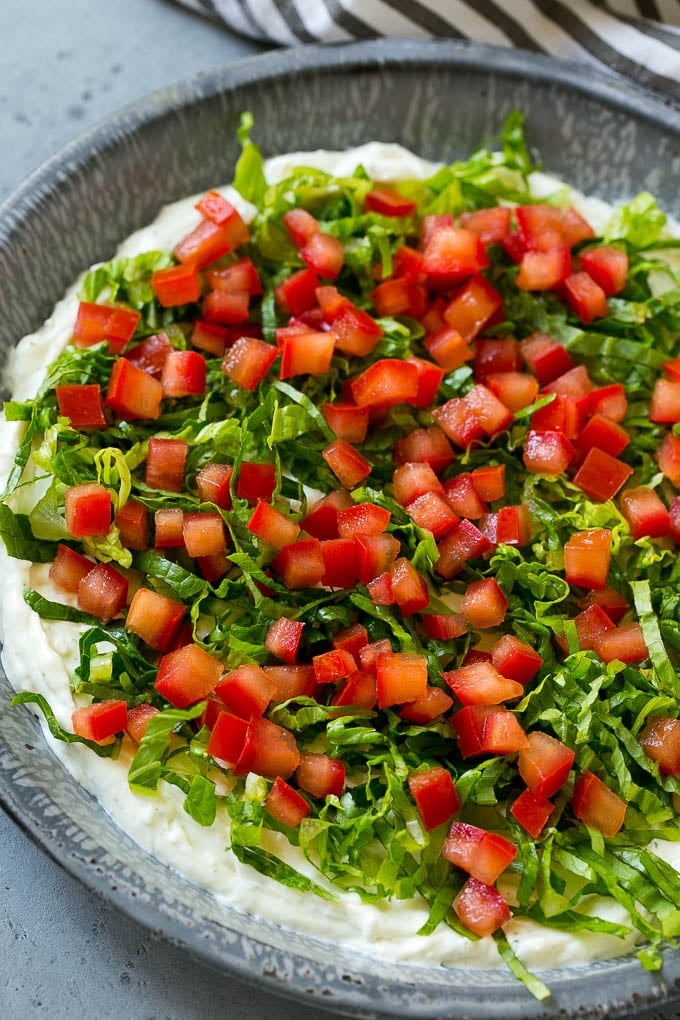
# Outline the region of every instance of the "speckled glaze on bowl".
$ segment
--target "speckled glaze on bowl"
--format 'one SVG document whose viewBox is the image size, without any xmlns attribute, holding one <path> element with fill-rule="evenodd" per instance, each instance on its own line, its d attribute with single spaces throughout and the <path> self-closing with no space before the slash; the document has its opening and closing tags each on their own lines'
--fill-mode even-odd
<svg viewBox="0 0 680 1020">
<path fill-rule="evenodd" d="M 507 114 L 518 107 L 526 113 L 528 140 L 548 169 L 590 194 L 624 199 L 645 188 L 653 192 L 667 211 L 680 219 L 680 109 L 619 79 L 528 54 L 452 42 L 379 41 L 332 48 L 312 47 L 257 56 L 184 82 L 133 105 L 77 141 L 43 167 L 0 210 L 1 351 L 38 326 L 77 274 L 94 261 L 109 258 L 122 238 L 153 218 L 161 205 L 229 178 L 238 152 L 233 139 L 241 110 L 252 110 L 264 155 L 295 149 L 344 148 L 372 139 L 399 142 L 428 158 L 451 161 L 497 135 Z M 0 678 L 0 802 L 30 836 L 77 878 L 149 929 L 218 969 L 347 1015 L 455 1018 L 621 1017 L 680 1000 L 680 952 L 669 953 L 661 974 L 646 974 L 635 959 L 623 958 L 542 973 L 554 997 L 539 1005 L 503 970 L 490 972 L 401 965 L 372 960 L 219 906 L 214 899 L 147 855 L 115 827 L 92 798 L 65 773 L 46 746 L 37 720 L 25 709 L 8 709 L 12 691 L 3 674 Z"/>
</svg>

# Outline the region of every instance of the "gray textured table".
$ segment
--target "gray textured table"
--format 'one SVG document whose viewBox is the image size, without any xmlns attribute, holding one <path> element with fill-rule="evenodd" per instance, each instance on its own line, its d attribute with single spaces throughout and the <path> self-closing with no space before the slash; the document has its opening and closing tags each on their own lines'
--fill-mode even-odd
<svg viewBox="0 0 680 1020">
<path fill-rule="evenodd" d="M 0 1020 L 71 1020 L 96 1016 L 100 1020 L 188 1020 L 218 1015 L 240 1020 L 278 1019 L 317 1020 L 323 1011 L 291 1003 L 215 974 L 177 950 L 154 940 L 143 930 L 95 898 L 28 841 L 0 809 Z M 0 139 L 0 202 L 36 167 L 69 140 L 130 101 L 178 79 L 258 51 L 258 45 L 236 37 L 162 0 L 32 0 L 29 5 L 0 0 Z M 680 1014 L 672 1012 L 639 1015 L 641 1020 L 672 1020 Z"/>
</svg>

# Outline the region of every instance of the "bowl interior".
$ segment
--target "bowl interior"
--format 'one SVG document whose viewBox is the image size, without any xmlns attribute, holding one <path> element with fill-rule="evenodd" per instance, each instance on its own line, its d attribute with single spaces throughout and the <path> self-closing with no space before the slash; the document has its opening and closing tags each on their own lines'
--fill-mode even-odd
<svg viewBox="0 0 680 1020">
<path fill-rule="evenodd" d="M 0 343 L 4 355 L 21 335 L 36 329 L 77 274 L 90 263 L 110 257 L 122 238 L 152 219 L 162 204 L 231 178 L 238 151 L 234 135 L 241 111 L 250 110 L 256 119 L 255 135 L 266 155 L 293 149 L 344 148 L 372 139 L 399 142 L 428 158 L 451 162 L 497 136 L 507 115 L 516 108 L 525 111 L 528 141 L 548 170 L 598 197 L 625 199 L 646 188 L 668 212 L 680 218 L 680 113 L 673 107 L 615 79 L 553 63 L 540 57 L 452 43 L 381 42 L 329 49 L 313 48 L 252 58 L 179 85 L 131 107 L 75 143 L 35 174 L 5 206 L 0 214 L 0 278 L 4 283 Z M 590 1015 L 599 1005 L 620 1016 L 636 1003 L 666 1000 L 680 971 L 678 955 L 670 954 L 661 975 L 649 976 L 634 959 L 618 959 L 546 974 L 555 996 L 540 1006 L 504 971 L 490 972 L 402 966 L 366 959 L 226 909 L 132 844 L 58 765 L 45 745 L 37 722 L 26 710 L 5 710 L 12 693 L 4 677 L 0 678 L 0 767 L 5 807 L 43 847 L 85 883 L 150 928 L 217 967 L 266 984 L 284 994 L 316 999 L 323 1006 L 361 1015 L 471 1017 Z"/>
</svg>

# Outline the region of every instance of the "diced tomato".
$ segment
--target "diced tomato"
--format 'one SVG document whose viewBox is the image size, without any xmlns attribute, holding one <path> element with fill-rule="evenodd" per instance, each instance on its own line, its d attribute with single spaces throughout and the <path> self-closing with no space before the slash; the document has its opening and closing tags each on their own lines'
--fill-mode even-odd
<svg viewBox="0 0 680 1020">
<path fill-rule="evenodd" d="M 204 502 L 210 502 L 223 509 L 232 510 L 232 502 L 230 488 L 233 469 L 231 465 L 214 463 L 209 463 L 200 469 L 196 476 L 196 484 L 200 499 Z"/>
<path fill-rule="evenodd" d="M 258 500 L 256 507 L 247 523 L 247 528 L 262 541 L 278 549 L 295 541 L 300 531 L 300 526 L 290 518 L 284 515 L 268 503 Z"/>
<path fill-rule="evenodd" d="M 377 188 L 367 193 L 365 200 L 365 210 L 389 217 L 407 217 L 413 214 L 416 208 L 415 202 L 388 188 Z"/>
<path fill-rule="evenodd" d="M 405 653 L 380 652 L 376 660 L 376 677 L 379 708 L 384 708 L 424 698 L 427 692 L 427 660 L 425 656 Z"/>
<path fill-rule="evenodd" d="M 382 327 L 367 313 L 355 307 L 347 302 L 337 316 L 332 319 L 333 331 L 336 337 L 336 348 L 343 353 L 357 357 L 365 357 L 373 351 L 383 335 Z"/>
<path fill-rule="evenodd" d="M 475 274 L 459 289 L 444 311 L 444 317 L 448 325 L 453 328 L 468 342 L 474 339 L 491 318 L 502 306 L 502 297 L 481 275 Z"/>
<path fill-rule="evenodd" d="M 518 371 L 522 368 L 519 346 L 516 340 L 508 337 L 504 338 L 478 338 L 475 342 L 475 359 L 474 372 L 476 381 L 485 383 L 489 375 Z"/>
<path fill-rule="evenodd" d="M 460 822 L 453 822 L 441 850 L 442 856 L 456 866 L 467 872 L 479 881 L 489 885 L 495 882 L 502 873 L 510 865 L 517 855 L 517 848 L 503 837 L 473 825 Z"/>
<path fill-rule="evenodd" d="M 604 291 L 599 284 L 595 282 L 587 272 L 577 272 L 567 277 L 563 284 L 566 301 L 574 313 L 584 324 L 588 324 L 597 318 L 605 317 L 608 313 L 607 299 Z"/>
<path fill-rule="evenodd" d="M 321 550 L 324 563 L 324 571 L 321 582 L 326 587 L 352 589 L 357 581 L 357 567 L 356 546 L 353 538 L 348 537 L 334 539 L 329 539 L 321 542 Z"/>
<path fill-rule="evenodd" d="M 513 506 L 501 507 L 495 515 L 495 543 L 521 547 L 529 544 L 532 536 L 531 520 L 528 507 L 524 504 Z M 479 523 L 480 528 L 491 542 L 492 540 L 483 525 L 487 518 L 482 518 Z"/>
<path fill-rule="evenodd" d="M 156 511 L 154 516 L 155 534 L 154 545 L 158 548 L 179 548 L 184 546 L 183 527 L 184 514 L 180 508 L 168 507 Z"/>
<path fill-rule="evenodd" d="M 550 800 L 537 798 L 531 790 L 525 789 L 515 801 L 510 805 L 510 812 L 524 829 L 531 835 L 534 840 L 538 839 L 548 821 L 554 806 Z"/>
<path fill-rule="evenodd" d="M 153 648 L 160 651 L 166 651 L 176 636 L 185 616 L 186 606 L 147 588 L 141 587 L 135 593 L 130 604 L 125 623 L 126 629 L 135 634 Z"/>
<path fill-rule="evenodd" d="M 111 374 L 105 404 L 124 420 L 129 421 L 140 419 L 157 419 L 160 414 L 160 406 L 163 395 L 163 388 L 159 380 L 154 378 L 147 372 L 139 368 L 126 358 L 120 358 L 114 364 Z"/>
<path fill-rule="evenodd" d="M 455 456 L 450 443 L 442 431 L 436 425 L 426 429 L 416 429 L 398 441 L 394 451 L 394 460 L 397 465 L 402 465 L 406 463 L 427 463 L 435 473 L 440 473 L 453 462 Z"/>
<path fill-rule="evenodd" d="M 422 621 L 426 632 L 429 637 L 439 640 L 452 640 L 467 633 L 468 629 L 467 618 L 461 613 L 452 612 L 441 614 L 427 614 L 423 616 Z"/>
<path fill-rule="evenodd" d="M 107 623 L 121 612 L 127 600 L 128 592 L 128 580 L 114 568 L 105 563 L 98 563 L 82 578 L 79 584 L 77 598 L 77 604 L 79 609 Z"/>
<path fill-rule="evenodd" d="M 228 200 L 217 191 L 211 190 L 203 196 L 196 204 L 196 208 L 204 218 L 223 228 L 227 228 L 231 241 L 232 246 L 235 247 L 246 242 L 249 238 L 248 226 L 243 220 L 240 214 Z"/>
<path fill-rule="evenodd" d="M 614 497 L 633 474 L 633 468 L 598 448 L 591 448 L 573 479 L 574 483 L 591 499 L 598 502 L 603 502 Z"/>
<path fill-rule="evenodd" d="M 567 351 L 562 345 L 545 334 L 537 332 L 520 341 L 520 351 L 523 358 L 530 370 L 537 378 L 540 384 L 544 386 L 567 372 L 574 367 L 571 357 Z"/>
<path fill-rule="evenodd" d="M 420 225 L 420 248 L 424 249 L 427 245 L 431 237 L 436 231 L 442 227 L 454 226 L 454 220 L 452 214 L 429 214 L 424 216 Z"/>
<path fill-rule="evenodd" d="M 277 302 L 282 309 L 292 315 L 299 315 L 316 306 L 316 291 L 320 284 L 319 276 L 309 267 L 294 273 L 276 287 L 275 292 Z"/>
<path fill-rule="evenodd" d="M 564 231 L 563 215 L 560 209 L 544 204 L 538 203 L 533 205 L 519 206 L 514 209 L 520 236 L 527 250 L 545 252 L 565 242 Z"/>
<path fill-rule="evenodd" d="M 109 346 L 109 351 L 114 354 L 120 353 L 133 336 L 141 317 L 139 312 L 117 305 L 107 305 L 80 301 L 72 338 L 75 346 L 81 348 L 88 347 L 106 340 Z"/>
<path fill-rule="evenodd" d="M 485 249 L 478 235 L 472 230 L 450 226 L 441 226 L 432 233 L 423 249 L 423 269 L 427 276 L 429 285 L 436 288 L 447 288 L 487 267 L 489 262 Z"/>
<path fill-rule="evenodd" d="M 407 280 L 410 283 L 422 283 L 425 277 L 423 266 L 423 258 L 422 253 L 406 245 L 400 245 L 394 255 L 393 262 L 393 276 Z"/>
<path fill-rule="evenodd" d="M 330 234 L 319 231 L 311 236 L 301 248 L 298 253 L 299 257 L 313 272 L 326 279 L 335 281 L 339 275 L 343 265 L 345 256 L 344 247 L 340 239 Z"/>
<path fill-rule="evenodd" d="M 148 451 L 145 469 L 145 483 L 152 488 L 175 492 L 180 492 L 184 484 L 184 473 L 189 444 L 183 440 L 153 438 L 149 439 Z"/>
<path fill-rule="evenodd" d="M 272 778 L 279 776 L 287 779 L 299 765 L 300 756 L 293 733 L 263 717 L 254 717 L 248 723 L 242 751 L 234 767 L 234 774 L 243 776 L 249 772 Z"/>
<path fill-rule="evenodd" d="M 547 800 L 561 789 L 567 779 L 575 757 L 574 752 L 559 740 L 541 731 L 534 731 L 526 735 L 529 747 L 519 752 L 518 766 L 521 777 L 534 795 L 540 800 Z"/>
<path fill-rule="evenodd" d="M 342 485 L 349 489 L 353 488 L 366 478 L 371 472 L 372 468 L 370 463 L 352 446 L 341 439 L 337 439 L 322 451 L 322 456 Z"/>
<path fill-rule="evenodd" d="M 377 658 L 380 653 L 391 653 L 392 649 L 389 640 L 383 639 L 378 641 L 370 643 L 360 649 L 359 656 L 359 661 L 361 670 L 370 675 L 375 676 L 377 667 Z"/>
<path fill-rule="evenodd" d="M 206 363 L 204 357 L 197 352 L 188 350 L 184 351 L 173 351 L 168 354 L 163 367 L 161 378 L 161 382 L 163 389 L 163 396 L 167 398 L 181 398 L 191 396 L 201 396 L 205 394 L 206 386 Z"/>
<path fill-rule="evenodd" d="M 435 565 L 436 572 L 446 579 L 454 577 L 462 568 L 467 561 L 487 551 L 492 547 L 486 538 L 472 522 L 463 519 L 457 527 L 447 534 L 438 545 L 439 558 Z"/>
<path fill-rule="evenodd" d="M 495 643 L 492 649 L 492 664 L 501 674 L 522 684 L 526 684 L 533 679 L 543 663 L 543 659 L 530 645 L 511 634 L 506 634 Z"/>
<path fill-rule="evenodd" d="M 223 663 L 199 646 L 193 643 L 168 653 L 161 658 L 154 687 L 159 694 L 177 708 L 185 708 L 206 697 L 213 691 L 224 671 Z"/>
<path fill-rule="evenodd" d="M 476 442 L 484 437 L 484 431 L 467 399 L 467 397 L 451 399 L 441 406 L 432 409 L 432 416 L 442 432 L 458 446 L 463 449 Z"/>
<path fill-rule="evenodd" d="M 352 404 L 327 404 L 322 405 L 322 412 L 329 426 L 338 438 L 342 439 L 351 444 L 362 444 L 366 438 L 370 416 L 370 411 L 368 407 L 362 408 Z"/>
<path fill-rule="evenodd" d="M 387 407 L 395 404 L 412 401 L 418 394 L 418 371 L 415 365 L 395 359 L 380 359 L 351 381 L 351 391 L 356 404 L 361 407 Z"/>
<path fill-rule="evenodd" d="M 191 343 L 196 347 L 218 357 L 222 357 L 227 347 L 227 328 L 221 325 L 203 320 L 196 320 L 193 325 L 191 336 Z"/>
<path fill-rule="evenodd" d="M 463 473 L 450 479 L 445 483 L 444 490 L 445 498 L 455 513 L 470 520 L 478 520 L 486 513 L 487 507 L 475 487 L 472 473 Z"/>
<path fill-rule="evenodd" d="M 591 415 L 600 414 L 616 422 L 622 421 L 626 415 L 628 403 L 622 383 L 617 383 L 593 389 L 588 396 L 588 411 Z"/>
<path fill-rule="evenodd" d="M 151 285 L 158 302 L 164 307 L 175 307 L 196 302 L 200 299 L 201 287 L 197 265 L 193 263 L 182 264 L 153 272 L 151 280 Z"/>
<path fill-rule="evenodd" d="M 567 279 L 571 272 L 571 259 L 569 247 L 563 243 L 548 250 L 529 250 L 522 255 L 520 263 L 520 271 L 516 279 L 516 284 L 518 288 L 529 291 L 543 291 L 555 289 Z"/>
<path fill-rule="evenodd" d="M 391 575 L 387 570 L 367 582 L 367 586 L 368 592 L 372 600 L 375 605 L 384 606 L 394 605 L 396 601 L 393 590 Z"/>
<path fill-rule="evenodd" d="M 680 436 L 676 436 L 671 431 L 664 439 L 657 452 L 656 457 L 661 471 L 676 487 L 680 487 Z"/>
<path fill-rule="evenodd" d="M 264 646 L 270 653 L 288 664 L 294 664 L 297 659 L 298 650 L 304 625 L 302 622 L 289 619 L 284 616 L 270 624 L 264 642 Z"/>
<path fill-rule="evenodd" d="M 156 379 L 160 379 L 167 356 L 174 350 L 166 333 L 162 332 L 150 336 L 135 345 L 124 352 L 123 356 L 137 367 L 151 375 Z"/>
<path fill-rule="evenodd" d="M 387 534 L 379 535 L 355 535 L 354 541 L 356 552 L 356 568 L 357 580 L 363 584 L 367 584 L 377 577 L 390 570 L 400 551 L 400 542 L 395 536 Z"/>
<path fill-rule="evenodd" d="M 595 236 L 595 232 L 591 225 L 572 207 L 568 207 L 562 214 L 562 226 L 565 242 L 571 247 L 583 241 L 591 238 Z"/>
<path fill-rule="evenodd" d="M 370 711 L 374 709 L 377 703 L 377 690 L 375 676 L 358 669 L 339 685 L 332 699 L 331 704 L 338 707 L 354 706 L 364 708 Z"/>
<path fill-rule="evenodd" d="M 512 412 L 483 384 L 477 384 L 469 391 L 464 399 L 472 412 L 482 430 L 487 436 L 492 437 L 510 426 L 513 418 Z"/>
<path fill-rule="evenodd" d="M 223 550 L 219 552 L 196 557 L 196 562 L 203 577 L 211 584 L 217 583 L 229 570 L 231 565 Z"/>
<path fill-rule="evenodd" d="M 103 745 L 111 742 L 116 734 L 126 729 L 128 716 L 127 706 L 125 700 L 108 699 L 83 707 L 77 708 L 73 711 L 71 719 L 74 733 L 95 743 Z"/>
<path fill-rule="evenodd" d="M 234 291 L 212 290 L 205 295 L 202 304 L 202 316 L 207 322 L 225 325 L 239 325 L 247 321 L 249 314 L 249 306 L 250 296 L 247 291 Z"/>
<path fill-rule="evenodd" d="M 672 381 L 660 378 L 656 381 L 652 394 L 649 413 L 649 419 L 654 422 L 670 424 L 680 422 L 680 381 Z"/>
<path fill-rule="evenodd" d="M 79 538 L 107 534 L 111 526 L 112 499 L 109 491 L 103 486 L 97 483 L 82 483 L 67 488 L 64 495 L 65 507 L 65 519 L 66 527 L 70 535 Z"/>
<path fill-rule="evenodd" d="M 356 623 L 345 629 L 336 633 L 332 639 L 333 648 L 347 652 L 357 661 L 359 652 L 368 642 L 368 637 L 366 629 L 363 625 Z"/>
<path fill-rule="evenodd" d="M 557 477 L 564 472 L 576 454 L 574 448 L 569 440 L 563 433 L 556 431 L 542 431 L 530 430 L 526 436 L 523 454 L 523 461 L 527 471 L 550 477 Z"/>
<path fill-rule="evenodd" d="M 409 616 L 426 608 L 429 603 L 429 591 L 425 580 L 406 557 L 400 557 L 395 561 L 390 569 L 390 577 L 394 599 L 404 616 Z"/>
<path fill-rule="evenodd" d="M 512 916 L 509 906 L 501 894 L 493 887 L 470 877 L 456 897 L 453 902 L 453 908 L 462 924 L 475 934 L 481 937 L 488 936 L 509 922 Z"/>
<path fill-rule="evenodd" d="M 564 546 L 565 578 L 570 585 L 577 585 L 592 589 L 601 589 L 605 586 L 611 558 L 611 531 L 607 529 L 594 529 L 586 531 L 574 533 Z"/>
<path fill-rule="evenodd" d="M 191 264 L 197 268 L 201 268 L 220 258 L 229 252 L 234 247 L 230 231 L 209 220 L 205 219 L 176 245 L 173 253 L 179 262 Z"/>
<path fill-rule="evenodd" d="M 375 535 L 384 533 L 391 520 L 391 515 L 390 511 L 375 504 L 366 502 L 354 504 L 338 512 L 338 533 L 341 538 L 350 538 L 356 535 Z"/>
<path fill-rule="evenodd" d="M 405 509 L 414 522 L 420 527 L 430 531 L 436 539 L 440 539 L 459 523 L 460 518 L 451 508 L 444 497 L 434 492 L 426 492 L 407 505 Z"/>
<path fill-rule="evenodd" d="M 624 490 L 621 494 L 620 500 L 621 510 L 629 525 L 633 539 L 637 540 L 643 537 L 664 537 L 670 533 L 670 517 L 669 512 L 656 492 L 645 485 L 637 488 Z"/>
<path fill-rule="evenodd" d="M 276 681 L 260 667 L 254 664 L 244 664 L 227 673 L 214 687 L 214 692 L 224 703 L 229 711 L 246 720 L 263 714 L 276 692 Z"/>
<path fill-rule="evenodd" d="M 475 629 L 486 629 L 499 626 L 504 621 L 508 606 L 508 601 L 494 577 L 470 583 L 463 597 L 460 608 L 461 613 L 466 617 L 470 626 Z"/>
<path fill-rule="evenodd" d="M 586 455 L 594 446 L 614 457 L 616 457 L 630 444 L 630 436 L 627 431 L 615 422 L 601 414 L 597 413 L 590 418 L 575 441 L 575 445 L 580 453 Z"/>
<path fill-rule="evenodd" d="M 196 557 L 206 557 L 218 555 L 226 550 L 227 542 L 223 521 L 220 514 L 215 512 L 185 513 L 183 521 L 183 531 L 184 545 L 189 556 Z"/>
<path fill-rule="evenodd" d="M 316 687 L 316 683 L 313 666 L 309 664 L 298 664 L 290 663 L 285 665 L 269 666 L 263 667 L 265 672 L 274 680 L 276 688 L 272 701 L 280 703 L 299 696 L 312 696 Z"/>
<path fill-rule="evenodd" d="M 490 208 L 482 209 L 470 212 L 463 212 L 460 217 L 460 225 L 477 233 L 482 241 L 486 245 L 498 243 L 507 235 L 510 229 L 511 211 L 509 207 L 498 206 Z"/>
<path fill-rule="evenodd" d="M 648 658 L 649 653 L 644 638 L 640 624 L 636 622 L 631 622 L 600 633 L 594 640 L 594 649 L 598 656 L 606 663 L 617 660 L 626 663 L 636 663 Z"/>
<path fill-rule="evenodd" d="M 510 411 L 515 412 L 531 405 L 536 399 L 539 387 L 538 380 L 532 375 L 522 372 L 490 373 L 486 378 L 486 384 L 491 391 Z"/>
<path fill-rule="evenodd" d="M 354 505 L 350 496 L 345 490 L 335 490 L 315 503 L 304 518 L 300 522 L 301 528 L 313 537 L 322 540 L 339 537 L 338 524 L 338 517 L 339 511 Z"/>
<path fill-rule="evenodd" d="M 267 503 L 271 502 L 276 484 L 276 469 L 274 464 L 259 462 L 242 461 L 239 470 L 236 487 L 236 494 L 238 498 L 247 500 L 251 505 L 255 505 L 259 499 Z"/>
<path fill-rule="evenodd" d="M 127 717 L 126 731 L 130 737 L 135 743 L 139 744 L 145 735 L 150 720 L 159 713 L 159 709 L 147 703 L 143 703 L 128 710 Z"/>
<path fill-rule="evenodd" d="M 612 296 L 620 292 L 625 287 L 628 271 L 628 257 L 626 252 L 621 249 L 608 245 L 592 248 L 580 254 L 580 262 L 582 267 L 602 289 L 607 296 Z"/>
<path fill-rule="evenodd" d="M 585 770 L 576 782 L 571 802 L 572 809 L 579 820 L 597 829 L 608 838 L 615 836 L 623 825 L 626 812 L 626 803 L 590 771 Z"/>
<path fill-rule="evenodd" d="M 520 697 L 523 693 L 523 685 L 501 675 L 490 662 L 483 661 L 468 664 L 442 674 L 447 684 L 454 692 L 463 706 L 474 705 L 494 705 Z"/>
<path fill-rule="evenodd" d="M 299 786 L 313 797 L 323 799 L 329 796 L 340 797 L 344 789 L 346 774 L 346 768 L 343 762 L 321 753 L 302 753 L 296 772 L 297 781 Z"/>
<path fill-rule="evenodd" d="M 249 722 L 225 710 L 219 712 L 213 726 L 207 747 L 207 753 L 229 765 L 233 765 L 240 759 L 248 734 Z"/>
<path fill-rule="evenodd" d="M 95 565 L 93 561 L 78 553 L 62 543 L 59 543 L 55 559 L 50 567 L 49 576 L 51 581 L 62 590 L 73 594 L 77 594 L 81 580 Z"/>
<path fill-rule="evenodd" d="M 508 754 L 517 752 L 527 746 L 527 737 L 514 714 L 502 705 L 491 706 L 485 705 L 468 705 L 449 717 L 450 724 L 457 736 L 459 750 L 463 758 L 477 757 L 486 754 Z"/>
<path fill-rule="evenodd" d="M 287 233 L 291 241 L 296 248 L 304 246 L 315 234 L 319 232 L 319 224 L 317 219 L 313 215 L 303 208 L 294 208 L 283 214 L 283 223 Z"/>
<path fill-rule="evenodd" d="M 394 497 L 403 506 L 408 506 L 421 496 L 427 493 L 443 494 L 444 490 L 441 483 L 428 463 L 406 463 L 398 466 L 395 470 L 393 476 Z"/>
<path fill-rule="evenodd" d="M 284 337 L 281 347 L 281 357 L 280 378 L 284 379 L 303 374 L 320 374 L 328 372 L 330 368 L 335 345 L 335 335 L 331 332 L 308 332 Z"/>
<path fill-rule="evenodd" d="M 649 718 L 639 737 L 640 744 L 646 755 L 659 765 L 659 769 L 662 774 L 677 774 L 680 770 L 680 720 L 664 716 L 655 716 Z"/>
<path fill-rule="evenodd" d="M 265 801 L 265 809 L 281 824 L 290 828 L 297 828 L 301 822 L 310 812 L 310 805 L 304 798 L 281 777 L 277 775 Z"/>
<path fill-rule="evenodd" d="M 317 683 L 333 683 L 346 678 L 356 671 L 357 665 L 352 655 L 344 649 L 334 649 L 313 657 L 313 664 Z"/>
<path fill-rule="evenodd" d="M 320 583 L 324 573 L 324 563 L 320 544 L 317 539 L 309 539 L 296 542 L 283 547 L 272 561 L 271 565 L 281 577 L 287 588 L 294 589 L 313 587 Z"/>
<path fill-rule="evenodd" d="M 401 718 L 418 725 L 427 725 L 450 709 L 453 704 L 453 699 L 441 688 L 431 686 L 427 688 L 426 696 L 404 705 L 400 711 Z"/>
<path fill-rule="evenodd" d="M 611 586 L 607 585 L 603 589 L 596 591 L 591 591 L 581 599 L 578 602 L 579 607 L 584 609 L 591 605 L 596 605 L 604 611 L 614 623 L 618 623 L 623 617 L 629 609 L 629 603 Z"/>
<path fill-rule="evenodd" d="M 593 388 L 587 369 L 584 365 L 579 365 L 568 370 L 544 386 L 544 392 L 549 393 L 556 393 L 564 397 L 571 398 L 579 403 L 579 413 L 587 414 L 588 409 L 589 395 Z"/>
<path fill-rule="evenodd" d="M 408 778 L 409 789 L 414 799 L 425 828 L 429 831 L 449 821 L 460 809 L 460 802 L 451 773 L 441 767 L 436 766 L 420 772 L 412 773 Z"/>
<path fill-rule="evenodd" d="M 425 338 L 424 343 L 425 348 L 436 363 L 446 372 L 452 372 L 473 358 L 473 352 L 467 341 L 454 329 L 446 324 Z"/>
<path fill-rule="evenodd" d="M 100 428 L 106 426 L 101 394 L 101 387 L 97 384 L 84 384 L 80 385 L 66 385 L 54 387 L 60 416 L 68 418 L 73 429 L 92 428 Z"/>
<path fill-rule="evenodd" d="M 603 609 L 596 605 L 590 605 L 574 618 L 578 641 L 579 650 L 593 650 L 597 639 L 603 633 L 614 628 L 614 624 Z M 558 642 L 566 653 L 568 649 L 568 642 L 563 638 L 558 638 Z"/>
<path fill-rule="evenodd" d="M 416 407 L 426 409 L 430 408 L 444 376 L 444 370 L 438 366 L 427 360 L 412 356 L 406 359 L 406 363 L 415 367 L 417 374 L 417 384 L 416 393 L 410 402 Z"/>
<path fill-rule="evenodd" d="M 581 415 L 579 411 L 579 405 L 573 398 L 565 397 L 560 394 L 555 394 L 553 401 L 533 413 L 531 420 L 532 430 L 538 432 L 560 432 L 572 441 L 578 436 L 581 425 Z"/>
</svg>

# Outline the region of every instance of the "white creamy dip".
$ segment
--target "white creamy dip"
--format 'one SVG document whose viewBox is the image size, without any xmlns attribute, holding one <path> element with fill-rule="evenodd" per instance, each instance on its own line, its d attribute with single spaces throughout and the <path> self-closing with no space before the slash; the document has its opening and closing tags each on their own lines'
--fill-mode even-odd
<svg viewBox="0 0 680 1020">
<path fill-rule="evenodd" d="M 489 938 L 472 942 L 442 925 L 427 938 L 415 934 L 428 917 L 424 903 L 396 901 L 379 906 L 363 904 L 356 894 L 340 894 L 335 904 L 301 893 L 267 879 L 239 863 L 225 848 L 228 817 L 220 813 L 213 827 L 203 828 L 183 811 L 183 795 L 176 788 L 163 784 L 157 796 L 132 794 L 126 779 L 133 745 L 125 746 L 119 760 L 100 759 L 82 745 L 55 742 L 45 727 L 45 737 L 54 752 L 77 781 L 91 791 L 117 824 L 146 850 L 215 895 L 223 903 L 268 920 L 307 933 L 371 956 L 410 963 L 491 967 L 501 965 L 494 942 Z M 25 603 L 22 591 L 27 584 L 62 602 L 65 595 L 52 589 L 47 567 L 10 558 L 0 542 L 2 660 L 9 679 L 17 690 L 43 693 L 62 726 L 70 729 L 74 702 L 69 681 L 77 661 L 78 626 L 41 620 Z M 370 143 L 352 151 L 300 153 L 276 157 L 265 168 L 270 182 L 281 180 L 297 165 L 320 168 L 339 176 L 351 174 L 359 162 L 375 180 L 427 177 L 436 167 L 397 145 Z M 521 959 L 530 967 L 560 966 L 624 953 L 633 947 L 633 935 L 626 943 L 607 935 L 562 933 L 522 919 L 506 925 L 506 934 Z M 77 314 L 79 280 L 61 301 L 41 329 L 22 340 L 12 354 L 8 370 L 8 386 L 16 400 L 26 399 L 36 392 L 51 361 L 67 343 Z M 193 197 L 164 208 L 154 222 L 125 240 L 116 254 L 129 257 L 150 250 L 169 250 L 200 221 Z M 573 192 L 569 201 L 600 231 L 611 214 L 610 205 Z M 0 476 L 10 471 L 22 425 L 0 422 Z M 267 834 L 278 855 L 318 881 L 323 881 L 282 835 Z M 591 907 L 599 916 L 625 923 L 627 914 L 616 903 L 596 901 Z M 532 177 L 532 192 L 541 197 L 562 187 L 562 183 L 541 173 Z M 230 187 L 220 189 L 248 220 L 255 210 Z M 21 488 L 11 500 L 15 512 L 28 511 Z M 664 856 L 680 865 L 680 847 L 663 847 Z"/>
</svg>

